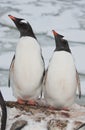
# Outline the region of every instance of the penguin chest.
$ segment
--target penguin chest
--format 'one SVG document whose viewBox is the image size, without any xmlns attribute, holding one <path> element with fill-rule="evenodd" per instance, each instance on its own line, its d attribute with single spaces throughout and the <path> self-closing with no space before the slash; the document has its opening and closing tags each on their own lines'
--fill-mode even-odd
<svg viewBox="0 0 85 130">
<path fill-rule="evenodd" d="M 72 54 L 62 51 L 60 52 L 55 52 L 53 56 L 49 65 L 47 76 L 46 85 L 46 95 L 47 97 L 51 97 L 54 100 L 58 100 L 59 102 L 63 102 L 67 100 L 68 99 L 72 98 L 72 96 L 74 97 L 76 90 L 77 83 L 76 80 L 76 71 L 72 56 L 70 55 Z"/>
<path fill-rule="evenodd" d="M 16 84 L 17 84 L 16 86 L 20 87 L 22 90 L 24 87 L 25 91 L 28 90 L 29 90 L 29 92 L 35 89 L 37 88 L 35 87 L 38 87 L 42 76 L 43 70 L 43 65 L 40 53 L 40 49 L 38 43 L 37 45 L 36 41 L 31 39 L 30 43 L 29 44 L 29 39 L 25 39 L 25 41 L 22 39 L 18 45 L 16 50 L 16 54 L 14 66 L 14 79 Z"/>
</svg>

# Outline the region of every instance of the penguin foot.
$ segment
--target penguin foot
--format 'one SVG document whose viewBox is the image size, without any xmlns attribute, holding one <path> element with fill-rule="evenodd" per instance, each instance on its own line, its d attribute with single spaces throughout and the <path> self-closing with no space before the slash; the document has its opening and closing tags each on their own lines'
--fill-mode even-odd
<svg viewBox="0 0 85 130">
<path fill-rule="evenodd" d="M 34 100 L 28 100 L 27 103 L 28 105 L 37 106 L 39 104 Z"/>
<path fill-rule="evenodd" d="M 26 101 L 22 100 L 23 99 L 19 99 L 16 101 L 20 104 L 26 104 Z"/>
</svg>

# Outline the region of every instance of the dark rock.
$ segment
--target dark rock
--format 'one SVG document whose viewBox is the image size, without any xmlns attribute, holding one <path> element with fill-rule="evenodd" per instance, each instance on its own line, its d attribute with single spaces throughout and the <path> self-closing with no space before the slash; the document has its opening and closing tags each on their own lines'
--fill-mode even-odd
<svg viewBox="0 0 85 130">
<path fill-rule="evenodd" d="M 13 123 L 10 130 L 21 130 L 23 127 L 27 125 L 27 121 L 23 120 L 17 120 L 17 121 Z"/>
<path fill-rule="evenodd" d="M 47 124 L 47 126 L 48 130 L 66 130 L 67 124 L 68 124 L 68 120 L 57 120 L 54 119 L 50 120 Z"/>
</svg>

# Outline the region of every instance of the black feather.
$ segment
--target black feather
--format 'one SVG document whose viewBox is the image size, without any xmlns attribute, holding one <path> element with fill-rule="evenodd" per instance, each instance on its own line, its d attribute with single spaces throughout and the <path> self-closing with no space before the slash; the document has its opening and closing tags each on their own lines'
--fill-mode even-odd
<svg viewBox="0 0 85 130">
<path fill-rule="evenodd" d="M 10 87 L 10 76 L 12 65 L 15 59 L 15 55 L 14 55 L 12 60 L 11 63 L 9 71 L 8 83 L 8 87 Z"/>
</svg>

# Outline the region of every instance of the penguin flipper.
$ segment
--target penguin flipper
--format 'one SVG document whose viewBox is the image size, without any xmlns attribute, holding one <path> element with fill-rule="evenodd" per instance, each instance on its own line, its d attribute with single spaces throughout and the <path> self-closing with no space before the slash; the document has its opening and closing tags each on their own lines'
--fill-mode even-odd
<svg viewBox="0 0 85 130">
<path fill-rule="evenodd" d="M 12 60 L 11 63 L 9 71 L 8 84 L 9 88 L 10 86 L 10 79 L 11 73 L 13 70 L 14 63 L 15 59 L 15 55 L 14 55 Z"/>
<path fill-rule="evenodd" d="M 0 103 L 2 111 L 1 124 L 1 130 L 5 130 L 6 126 L 7 116 L 7 111 L 5 102 L 1 92 L 0 90 Z"/>
<path fill-rule="evenodd" d="M 81 98 L 81 88 L 79 75 L 76 69 L 76 77 L 77 83 L 79 94 L 79 98 Z"/>
<path fill-rule="evenodd" d="M 48 69 L 46 71 L 45 69 L 44 75 L 43 82 L 44 86 L 46 82 Z"/>
</svg>

